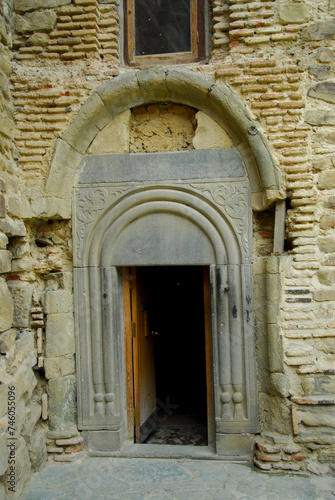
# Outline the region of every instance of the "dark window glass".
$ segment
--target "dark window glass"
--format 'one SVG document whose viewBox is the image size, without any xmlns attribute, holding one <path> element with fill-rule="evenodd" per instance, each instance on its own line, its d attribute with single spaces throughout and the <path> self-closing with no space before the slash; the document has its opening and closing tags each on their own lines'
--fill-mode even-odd
<svg viewBox="0 0 335 500">
<path fill-rule="evenodd" d="M 160 54 L 182 52 L 191 52 L 190 13 L 190 0 L 135 0 L 135 56 L 143 55 Z"/>
</svg>

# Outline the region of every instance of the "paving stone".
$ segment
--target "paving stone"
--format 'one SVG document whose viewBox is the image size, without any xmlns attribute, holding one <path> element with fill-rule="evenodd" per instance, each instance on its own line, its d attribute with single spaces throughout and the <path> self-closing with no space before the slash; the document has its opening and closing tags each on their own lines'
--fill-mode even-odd
<svg viewBox="0 0 335 500">
<path fill-rule="evenodd" d="M 97 498 L 121 500 L 176 499 L 184 500 L 188 498 L 203 500 L 216 499 L 235 499 L 246 500 L 254 497 L 260 500 L 312 500 L 316 499 L 329 500 L 333 498 L 332 493 L 335 489 L 335 478 L 330 476 L 318 477 L 305 473 L 301 476 L 291 474 L 279 468 L 280 476 L 268 474 L 266 471 L 258 472 L 249 465 L 223 462 L 214 460 L 164 459 L 116 458 L 88 458 L 84 456 L 81 461 L 64 464 L 48 464 L 43 471 L 35 475 L 22 500 L 54 500 L 64 498 L 79 500 Z"/>
</svg>

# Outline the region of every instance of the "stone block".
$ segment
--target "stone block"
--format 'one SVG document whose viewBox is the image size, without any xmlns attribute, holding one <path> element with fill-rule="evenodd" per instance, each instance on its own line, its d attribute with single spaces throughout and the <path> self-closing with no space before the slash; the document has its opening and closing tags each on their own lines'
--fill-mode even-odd
<svg viewBox="0 0 335 500">
<path fill-rule="evenodd" d="M 46 358 L 44 363 L 45 373 L 45 377 L 48 379 L 53 379 L 60 378 L 65 376 L 70 375 L 75 373 L 75 362 L 74 355 L 62 355 L 64 356 L 53 358 Z"/>
<path fill-rule="evenodd" d="M 26 272 L 32 271 L 33 267 L 33 262 L 31 256 L 32 255 L 27 255 L 23 257 L 18 259 L 14 259 L 12 260 L 11 271 L 15 273 Z"/>
<path fill-rule="evenodd" d="M 326 256 L 323 262 L 323 265 L 330 266 L 335 266 L 335 254 L 330 254 Z M 335 250 L 335 247 L 334 248 Z"/>
<path fill-rule="evenodd" d="M 0 217 L 3 218 L 6 216 L 6 205 L 5 196 L 2 194 L 0 194 Z"/>
<path fill-rule="evenodd" d="M 73 276 L 72 272 L 60 272 L 58 273 L 51 273 L 46 276 L 46 289 L 49 293 L 49 291 L 55 291 L 60 289 L 72 291 L 73 287 Z"/>
<path fill-rule="evenodd" d="M 254 436 L 249 435 L 235 434 L 227 435 L 221 434 L 217 434 L 216 450 L 218 455 L 231 457 L 238 456 L 240 457 L 245 456 L 250 456 L 254 449 Z"/>
<path fill-rule="evenodd" d="M 331 428 L 335 428 L 335 416 L 333 412 L 325 412 L 323 406 L 312 408 L 314 409 L 310 411 L 303 411 L 299 412 L 300 420 L 304 424 L 309 427 L 321 427 L 325 426 Z M 335 429 L 332 433 L 329 428 L 329 436 L 335 436 Z"/>
<path fill-rule="evenodd" d="M 326 65 L 316 64 L 315 65 L 309 66 L 308 69 L 309 74 L 315 76 L 317 80 L 325 80 L 329 76 L 331 69 L 331 67 Z"/>
<path fill-rule="evenodd" d="M 290 395 L 289 382 L 287 375 L 286 375 L 282 373 L 272 373 L 270 377 L 271 384 L 271 388 L 278 394 L 286 398 Z"/>
<path fill-rule="evenodd" d="M 56 314 L 48 315 L 46 326 L 46 334 L 45 351 L 46 357 L 55 357 L 62 356 L 66 354 L 73 354 L 75 351 L 74 324 L 73 315 L 69 313 L 64 313 L 62 314 Z"/>
<path fill-rule="evenodd" d="M 20 328 L 25 328 L 29 326 L 30 322 L 30 312 L 32 301 L 33 285 L 28 284 L 23 282 L 11 281 L 9 284 L 9 288 L 12 295 L 14 307 L 13 327 Z"/>
<path fill-rule="evenodd" d="M 34 214 L 43 217 L 59 219 L 67 220 L 65 219 L 71 219 L 72 209 L 71 197 L 67 198 L 54 198 L 50 196 L 43 199 L 43 206 L 41 211 L 34 212 Z M 73 182 L 73 177 L 69 173 L 70 177 L 71 187 Z M 67 193 L 61 192 L 62 196 Z M 31 208 L 34 209 L 34 207 Z"/>
<path fill-rule="evenodd" d="M 49 41 L 49 35 L 45 33 L 35 33 L 30 37 L 28 38 L 27 42 L 27 46 L 32 46 L 36 47 L 37 46 L 41 47 L 45 47 L 48 45 Z"/>
<path fill-rule="evenodd" d="M 112 118 L 113 118 L 131 107 L 137 106 L 143 103 L 142 99 L 143 99 L 135 73 L 136 72 L 131 72 L 124 75 L 120 75 L 117 79 L 113 80 L 102 85 L 97 88 L 96 92 L 102 100 L 109 112 Z M 107 123 L 111 120 L 109 119 Z"/>
<path fill-rule="evenodd" d="M 306 111 L 305 116 L 305 122 L 311 125 L 318 126 L 328 125 L 329 126 L 335 125 L 335 114 L 331 111 L 326 110 L 322 109 L 314 109 Z"/>
<path fill-rule="evenodd" d="M 104 127 L 110 123 L 112 117 L 111 116 L 104 105 L 101 99 L 97 94 L 93 93 L 91 97 L 86 102 L 82 107 L 75 119 L 67 130 L 63 133 L 62 138 L 64 140 L 82 154 L 86 153 L 89 146 L 96 136 Z"/>
<path fill-rule="evenodd" d="M 0 484 L 0 498 L 4 500 L 9 500 L 9 498 L 5 490 L 5 486 L 1 483 Z"/>
<path fill-rule="evenodd" d="M 323 47 L 322 47 L 318 49 L 316 57 L 317 61 L 323 63 L 330 63 L 334 62 L 334 58 L 335 54 L 333 50 L 329 48 Z"/>
<path fill-rule="evenodd" d="M 326 202 L 325 205 L 328 209 L 329 208 L 334 209 L 335 207 L 335 196 L 330 196 Z"/>
<path fill-rule="evenodd" d="M 11 59 L 12 59 L 10 50 L 6 47 L 4 45 L 0 46 L 0 68 L 7 76 L 11 76 L 12 70 Z"/>
<path fill-rule="evenodd" d="M 331 20 L 327 21 L 323 21 L 309 24 L 301 33 L 302 40 L 307 41 L 318 41 L 325 40 L 328 38 L 334 38 L 335 34 L 335 21 Z"/>
<path fill-rule="evenodd" d="M 11 43 L 10 37 L 8 36 L 5 19 L 3 17 L 0 21 L 0 36 L 1 42 L 5 45 L 6 45 L 10 46 L 10 41 Z"/>
<path fill-rule="evenodd" d="M 0 335 L 0 352 L 1 354 L 5 354 L 14 346 L 16 337 L 16 331 L 14 330 L 8 330 L 8 331 L 1 334 Z"/>
<path fill-rule="evenodd" d="M 23 222 L 19 221 L 15 219 L 11 219 L 8 217 L 4 220 L 0 220 L 0 230 L 4 232 L 8 237 L 19 236 L 26 236 L 26 230 L 24 225 Z"/>
<path fill-rule="evenodd" d="M 321 189 L 331 189 L 335 188 L 335 171 L 333 170 L 327 170 L 320 173 L 318 183 L 318 188 Z"/>
<path fill-rule="evenodd" d="M 318 246 L 321 251 L 325 253 L 333 253 L 335 249 L 335 238 L 331 236 L 327 236 L 323 237 L 319 237 L 318 240 Z"/>
<path fill-rule="evenodd" d="M 26 256 L 29 255 L 30 251 L 30 247 L 28 242 L 27 242 L 25 238 L 15 237 L 16 238 L 11 238 L 10 244 L 7 249 L 11 252 L 13 259 L 22 258 Z"/>
<path fill-rule="evenodd" d="M 32 355 L 36 359 L 35 340 L 35 332 L 31 330 L 25 330 L 20 332 L 18 337 L 15 342 L 15 348 L 13 353 L 13 357 L 11 359 L 12 368 L 15 369 L 24 361 L 24 359 L 28 358 Z"/>
<path fill-rule="evenodd" d="M 20 435 L 22 433 L 22 429 L 24 425 L 27 410 L 26 409 L 25 399 L 24 396 L 19 398 L 16 397 L 16 418 L 15 427 L 16 435 Z"/>
<path fill-rule="evenodd" d="M 11 265 L 12 255 L 10 251 L 6 250 L 0 250 L 0 273 L 6 273 L 11 271 Z"/>
<path fill-rule="evenodd" d="M 1 419 L 6 415 L 8 410 L 7 399 L 8 395 L 7 390 L 8 392 L 8 386 L 1 382 L 0 387 L 0 419 Z M 1 380 L 3 380 L 3 373 L 6 369 L 5 366 L 5 362 L 2 367 L 0 362 L 0 370 Z"/>
<path fill-rule="evenodd" d="M 129 153 L 129 136 L 130 118 L 131 114 L 130 110 L 126 110 L 111 121 L 95 138 L 89 149 L 89 154 L 125 153 Z"/>
<path fill-rule="evenodd" d="M 83 443 L 83 437 L 79 436 L 75 437 L 67 439 L 62 439 L 56 440 L 56 445 L 59 446 L 70 446 L 79 445 Z"/>
<path fill-rule="evenodd" d="M 14 7 L 16 12 L 26 12 L 33 11 L 39 9 L 49 9 L 66 5 L 71 4 L 72 0 L 14 0 Z"/>
<path fill-rule="evenodd" d="M 2 476 L 6 473 L 8 465 L 8 455 L 7 440 L 7 436 L 5 432 L 0 432 L 0 476 Z"/>
<path fill-rule="evenodd" d="M 45 11 L 38 11 L 25 14 L 23 16 L 17 15 L 15 17 L 15 26 L 17 33 L 21 34 L 25 34 L 37 32 L 48 32 L 52 31 L 55 27 L 57 22 L 57 14 L 53 11 L 47 10 Z"/>
<path fill-rule="evenodd" d="M 73 297 L 71 292 L 67 290 L 57 290 L 55 291 L 47 291 L 44 296 L 43 301 L 44 310 L 45 314 L 69 313 L 73 312 Z"/>
<path fill-rule="evenodd" d="M 123 426 L 119 431 L 108 431 L 104 430 L 92 431 L 85 431 L 81 433 L 84 439 L 84 446 L 90 451 L 94 454 L 94 452 L 107 451 L 112 450 L 116 451 L 121 449 L 121 448 L 124 443 L 125 434 L 125 430 Z"/>
<path fill-rule="evenodd" d="M 280 328 L 278 324 L 268 324 L 268 344 L 269 364 L 269 368 L 271 372 L 283 372 L 284 368 L 283 357 L 283 351 L 282 338 L 280 334 Z"/>
<path fill-rule="evenodd" d="M 326 214 L 328 215 L 323 215 L 320 220 L 320 228 L 326 230 L 335 228 L 335 215 L 331 214 Z"/>
<path fill-rule="evenodd" d="M 76 428 L 76 380 L 74 375 L 70 375 L 59 379 L 50 380 L 48 384 L 49 404 L 49 427 L 50 431 L 63 431 Z"/>
<path fill-rule="evenodd" d="M 322 268 L 318 270 L 317 275 L 319 282 L 324 285 L 330 286 L 335 283 L 335 269 L 328 269 Z"/>
<path fill-rule="evenodd" d="M 279 19 L 282 24 L 299 24 L 306 23 L 310 18 L 312 14 L 312 10 L 310 5 L 303 1 L 296 2 L 291 0 L 280 0 L 279 5 Z"/>
<path fill-rule="evenodd" d="M 329 301 L 335 301 L 335 290 L 333 289 L 331 290 L 321 290 L 314 293 L 314 300 L 318 302 Z"/>
<path fill-rule="evenodd" d="M 166 73 L 164 69 L 158 68 L 150 68 L 135 74 L 137 78 L 140 90 L 149 102 L 151 97 L 153 102 L 169 101 L 169 92 L 166 85 Z"/>
<path fill-rule="evenodd" d="M 33 470 L 37 470 L 44 465 L 47 460 L 47 453 L 45 435 L 45 430 L 41 427 L 36 427 L 33 432 L 30 439 L 30 443 L 28 447 L 31 464 Z"/>
<path fill-rule="evenodd" d="M 335 103 L 335 82 L 331 81 L 328 82 L 318 83 L 308 91 L 308 96 L 311 97 L 325 101 L 329 103 Z"/>
<path fill-rule="evenodd" d="M 26 408 L 25 422 L 23 426 L 22 433 L 23 437 L 25 438 L 27 443 L 29 444 L 34 428 L 38 422 L 41 416 L 41 405 L 36 401 L 32 398 L 29 402 Z"/>
<path fill-rule="evenodd" d="M 15 372 L 11 385 L 14 385 L 16 388 L 16 398 L 18 402 L 26 392 L 28 398 L 30 398 L 37 383 L 35 375 L 32 368 L 36 363 L 36 358 L 33 353 L 26 357 Z"/>
<path fill-rule="evenodd" d="M 224 130 L 213 120 L 209 116 L 204 113 L 199 111 L 196 115 L 197 125 L 194 138 L 192 142 L 195 149 L 218 148 L 231 147 L 232 143 L 230 139 Z"/>
<path fill-rule="evenodd" d="M 14 306 L 13 298 L 11 293 L 5 281 L 0 277 L 0 332 L 3 332 L 11 328 L 13 322 Z"/>
<path fill-rule="evenodd" d="M 208 89 L 214 85 L 214 79 L 192 72 L 187 73 L 186 71 L 178 69 L 170 69 L 166 75 L 166 86 L 169 92 L 171 101 L 174 102 L 186 104 L 201 110 L 203 109 L 208 96 Z"/>
<path fill-rule="evenodd" d="M 6 199 L 7 210 L 8 214 L 9 214 L 14 217 L 21 217 L 22 213 L 22 204 L 21 197 L 15 194 L 7 194 Z"/>
<path fill-rule="evenodd" d="M 71 199 L 72 193 L 73 182 L 76 169 L 78 168 L 83 158 L 83 155 L 73 148 L 64 140 L 58 139 L 56 142 L 55 152 L 52 161 L 52 165 L 46 184 L 46 197 L 60 198 L 57 203 L 62 204 L 62 199 L 67 198 Z M 39 208 L 43 214 L 46 208 L 44 203 Z M 56 209 L 61 211 L 61 206 Z M 68 166 L 64 170 L 64 164 Z M 52 208 L 55 210 L 56 206 Z M 34 207 L 31 208 L 35 211 Z"/>
<path fill-rule="evenodd" d="M 4 233 L 0 232 L 0 249 L 6 249 L 8 242 L 9 241 L 7 237 Z"/>
</svg>

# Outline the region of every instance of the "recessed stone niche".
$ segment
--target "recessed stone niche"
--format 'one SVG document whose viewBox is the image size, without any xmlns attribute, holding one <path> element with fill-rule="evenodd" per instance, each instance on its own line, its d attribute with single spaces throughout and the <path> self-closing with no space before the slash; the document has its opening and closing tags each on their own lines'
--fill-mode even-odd
<svg viewBox="0 0 335 500">
<path fill-rule="evenodd" d="M 125 111 L 110 121 L 96 137 L 89 148 L 88 154 L 133 153 L 151 153 L 169 151 L 179 151 L 193 149 L 199 149 L 231 147 L 232 143 L 225 131 L 212 119 L 204 113 L 188 106 L 169 103 L 163 104 L 152 104 L 135 108 Z"/>
</svg>

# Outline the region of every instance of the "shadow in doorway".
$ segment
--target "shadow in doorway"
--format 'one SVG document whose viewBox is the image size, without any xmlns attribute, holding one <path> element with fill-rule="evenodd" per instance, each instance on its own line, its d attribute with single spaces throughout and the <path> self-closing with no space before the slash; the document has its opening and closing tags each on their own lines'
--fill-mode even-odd
<svg viewBox="0 0 335 500">
<path fill-rule="evenodd" d="M 153 431 L 144 442 L 148 444 L 170 444 L 204 446 L 208 446 L 207 427 L 206 374 L 205 340 L 204 321 L 203 266 L 177 266 L 175 267 L 148 267 L 143 270 L 144 284 L 146 290 L 149 327 L 154 339 L 154 348 L 157 410 L 153 417 Z"/>
</svg>

